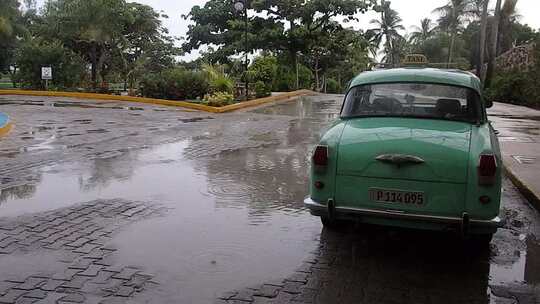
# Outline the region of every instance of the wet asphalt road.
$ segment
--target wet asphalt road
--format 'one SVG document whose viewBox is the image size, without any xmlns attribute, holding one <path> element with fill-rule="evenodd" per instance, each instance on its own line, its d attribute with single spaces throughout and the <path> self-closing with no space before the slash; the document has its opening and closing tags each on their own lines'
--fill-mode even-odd
<svg viewBox="0 0 540 304">
<path fill-rule="evenodd" d="M 0 111 L 8 113 L 16 124 L 10 136 L 0 140 L 0 302 L 53 302 L 213 303 L 284 303 L 288 302 L 321 303 L 531 303 L 539 302 L 540 252 L 537 242 L 540 218 L 507 180 L 504 184 L 504 210 L 509 223 L 496 234 L 489 249 L 467 248 L 451 235 L 414 231 L 352 226 L 342 232 L 327 231 L 301 205 L 306 192 L 310 150 L 326 127 L 337 117 L 342 96 L 322 95 L 242 112 L 217 115 L 179 109 L 126 103 L 81 101 L 62 98 L 0 96 Z"/>
</svg>

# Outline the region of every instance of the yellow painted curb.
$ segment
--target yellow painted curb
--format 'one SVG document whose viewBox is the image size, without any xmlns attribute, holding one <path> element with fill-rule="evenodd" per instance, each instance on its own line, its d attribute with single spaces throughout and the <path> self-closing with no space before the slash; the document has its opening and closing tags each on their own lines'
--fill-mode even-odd
<svg viewBox="0 0 540 304">
<path fill-rule="evenodd" d="M 540 211 L 540 199 L 539 194 L 535 193 L 535 191 L 530 188 L 524 181 L 519 179 L 516 174 L 509 165 L 503 164 L 506 175 L 516 187 L 519 191 L 536 209 Z"/>
<path fill-rule="evenodd" d="M 1 127 L 0 128 L 0 137 L 4 136 L 5 135 L 10 132 L 13 126 L 13 124 L 9 122 L 7 124 Z"/>
<path fill-rule="evenodd" d="M 244 108 L 256 106 L 267 103 L 284 100 L 295 97 L 307 95 L 313 95 L 317 93 L 309 90 L 301 90 L 285 93 L 279 95 L 262 98 L 239 103 L 222 107 L 214 107 L 183 101 L 177 101 L 151 98 L 126 96 L 92 93 L 67 92 L 55 91 L 43 91 L 21 90 L 0 90 L 0 95 L 15 95 L 38 96 L 44 96 L 65 97 L 102 100 L 122 101 L 170 106 L 181 107 L 214 113 L 221 113 L 228 112 Z"/>
</svg>

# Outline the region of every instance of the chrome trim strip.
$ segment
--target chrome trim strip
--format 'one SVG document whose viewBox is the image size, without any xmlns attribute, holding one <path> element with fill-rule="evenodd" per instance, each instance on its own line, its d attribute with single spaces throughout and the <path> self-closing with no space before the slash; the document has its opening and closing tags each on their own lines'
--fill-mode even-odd
<svg viewBox="0 0 540 304">
<path fill-rule="evenodd" d="M 389 218 L 393 218 L 409 220 L 421 220 L 435 222 L 461 224 L 463 220 L 461 217 L 438 216 L 406 213 L 399 213 L 391 211 L 371 209 L 361 208 L 335 207 L 335 213 L 339 214 L 340 213 L 356 214 Z M 504 224 L 504 221 L 498 216 L 490 220 L 469 219 L 470 224 L 500 227 Z M 312 200 L 312 199 L 308 197 L 304 200 L 304 204 L 308 209 L 320 212 L 327 212 L 327 206 Z"/>
</svg>

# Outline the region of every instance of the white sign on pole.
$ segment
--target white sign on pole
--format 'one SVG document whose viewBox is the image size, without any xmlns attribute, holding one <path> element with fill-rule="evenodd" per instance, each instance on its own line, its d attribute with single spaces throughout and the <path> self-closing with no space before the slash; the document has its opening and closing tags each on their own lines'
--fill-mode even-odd
<svg viewBox="0 0 540 304">
<path fill-rule="evenodd" d="M 43 80 L 51 80 L 52 78 L 52 67 L 42 67 L 41 70 L 41 76 Z"/>
</svg>

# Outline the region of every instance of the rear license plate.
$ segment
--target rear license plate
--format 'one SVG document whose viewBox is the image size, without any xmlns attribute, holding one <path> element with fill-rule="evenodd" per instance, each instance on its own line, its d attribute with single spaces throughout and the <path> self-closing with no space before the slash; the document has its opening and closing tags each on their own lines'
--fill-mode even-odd
<svg viewBox="0 0 540 304">
<path fill-rule="evenodd" d="M 398 203 L 418 205 L 424 205 L 426 202 L 426 198 L 424 192 L 417 192 L 394 190 L 374 188 L 369 188 L 369 195 L 371 200 L 376 202 L 393 203 Z"/>
</svg>

